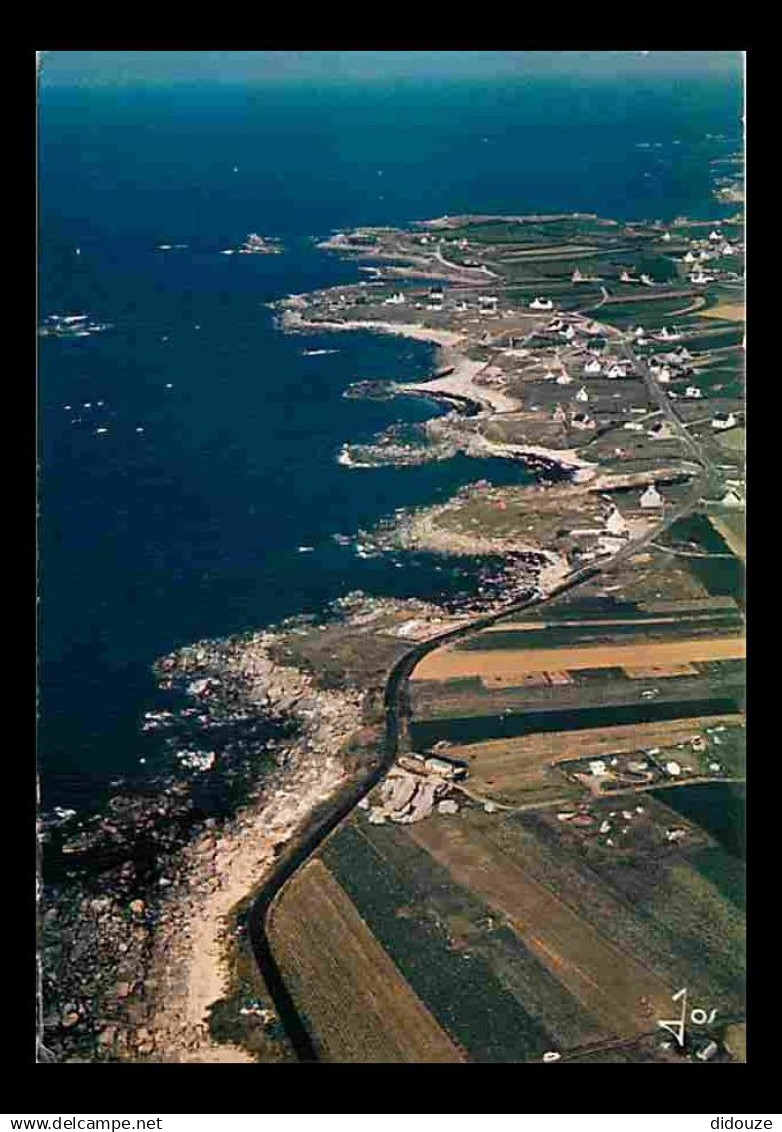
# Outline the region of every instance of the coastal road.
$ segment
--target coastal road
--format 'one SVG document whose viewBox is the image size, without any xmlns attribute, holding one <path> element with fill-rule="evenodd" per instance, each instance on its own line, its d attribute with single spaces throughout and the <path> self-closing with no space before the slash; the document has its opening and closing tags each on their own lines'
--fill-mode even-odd
<svg viewBox="0 0 782 1132">
<path fill-rule="evenodd" d="M 458 282 L 466 283 L 474 285 L 484 282 L 488 279 L 501 279 L 502 277 L 488 268 L 484 266 L 477 268 L 471 268 L 464 265 L 455 263 L 446 259 L 442 253 L 442 245 L 440 242 L 436 248 L 435 255 L 436 259 L 442 264 L 451 270 L 458 272 L 461 277 Z M 481 279 L 476 277 L 481 275 Z"/>
<path fill-rule="evenodd" d="M 283 888 L 319 849 L 325 840 L 353 812 L 359 801 L 367 795 L 385 775 L 398 757 L 400 739 L 406 723 L 403 700 L 408 678 L 421 659 L 431 651 L 489 626 L 511 614 L 541 605 L 588 582 L 632 556 L 659 537 L 673 523 L 693 508 L 702 494 L 704 477 L 702 473 L 694 481 L 692 494 L 663 517 L 660 523 L 644 536 L 631 541 L 615 554 L 596 564 L 574 571 L 548 594 L 529 592 L 499 609 L 416 645 L 395 662 L 387 677 L 384 700 L 385 714 L 385 736 L 381 761 L 362 781 L 354 784 L 322 814 L 317 817 L 285 855 L 281 857 L 274 873 L 259 891 L 248 915 L 247 925 L 256 961 L 278 1014 L 298 1058 L 304 1062 L 318 1061 L 317 1050 L 291 996 L 275 958 L 268 936 L 268 922 Z"/>
<path fill-rule="evenodd" d="M 621 343 L 622 354 L 642 375 L 652 400 L 671 423 L 700 470 L 692 482 L 692 489 L 687 498 L 662 516 L 660 523 L 645 535 L 629 542 L 616 553 L 594 564 L 574 571 L 547 595 L 529 591 L 501 608 L 414 646 L 394 663 L 387 677 L 384 697 L 385 733 L 382 757 L 378 764 L 362 781 L 355 783 L 330 806 L 311 821 L 309 826 L 278 862 L 275 871 L 257 895 L 248 917 L 248 927 L 255 957 L 280 1019 L 300 1061 L 317 1061 L 318 1055 L 311 1037 L 299 1014 L 276 962 L 268 936 L 268 923 L 276 902 L 284 887 L 321 847 L 323 843 L 349 816 L 358 804 L 383 778 L 398 756 L 401 737 L 406 725 L 404 694 L 409 676 L 423 657 L 433 650 L 490 626 L 502 618 L 545 603 L 590 581 L 631 557 L 656 540 L 675 522 L 694 508 L 714 474 L 713 466 L 687 430 L 644 362 L 636 358 L 620 330 L 601 323 L 603 332 Z"/>
</svg>

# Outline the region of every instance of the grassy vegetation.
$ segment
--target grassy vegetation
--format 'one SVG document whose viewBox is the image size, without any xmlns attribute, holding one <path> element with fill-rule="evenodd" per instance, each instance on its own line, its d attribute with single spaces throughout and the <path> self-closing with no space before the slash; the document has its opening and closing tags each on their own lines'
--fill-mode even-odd
<svg viewBox="0 0 782 1132">
<path fill-rule="evenodd" d="M 640 299 L 635 302 L 607 302 L 600 309 L 600 318 L 608 324 L 623 328 L 639 325 L 649 328 L 662 327 L 666 319 L 670 322 L 671 318 L 691 304 L 691 298 L 681 296 L 676 298 Z"/>
<path fill-rule="evenodd" d="M 557 823 L 549 823 L 541 816 L 532 814 L 514 815 L 499 820 L 472 809 L 468 817 L 490 838 L 606 936 L 678 986 L 687 985 L 697 995 L 712 999 L 711 1005 L 734 1009 L 743 1002 L 743 973 L 744 921 L 738 909 L 722 896 L 718 888 L 692 867 L 678 850 L 663 851 L 656 842 L 645 850 L 642 842 L 633 852 L 619 853 L 607 848 L 581 845 Z M 666 819 L 664 806 L 659 812 L 662 828 L 676 823 L 673 815 Z M 642 800 L 648 814 L 657 804 L 646 794 Z M 621 796 L 609 800 L 611 809 L 621 809 Z"/>
<path fill-rule="evenodd" d="M 669 807 L 708 831 L 723 847 L 726 851 L 738 859 L 744 856 L 745 788 L 743 783 L 715 782 L 673 789 L 663 792 L 663 800 Z"/>
<path fill-rule="evenodd" d="M 552 648 L 602 642 L 646 640 L 653 641 L 676 640 L 702 636 L 712 636 L 721 632 L 742 630 L 744 623 L 738 611 L 724 610 L 658 624 L 640 621 L 630 625 L 545 627 L 538 630 L 484 632 L 461 641 L 455 647 L 460 651 L 476 651 L 533 648 Z"/>
<path fill-rule="evenodd" d="M 351 823 L 330 840 L 322 852 L 323 859 L 353 900 L 364 919 L 414 990 L 443 1026 L 476 1061 L 513 1061 L 538 1060 L 551 1043 L 552 1035 L 512 994 L 487 959 L 486 947 L 475 949 L 476 936 L 487 933 L 487 907 L 460 887 L 424 853 L 414 847 L 402 831 L 394 827 L 361 827 Z M 545 984 L 538 992 L 542 1010 L 556 992 L 535 961 L 500 936 L 499 950 L 504 952 L 506 965 L 518 970 L 517 977 L 528 984 Z M 573 1017 L 581 1033 L 590 1028 L 575 1004 L 560 1001 L 559 1014 Z"/>
<path fill-rule="evenodd" d="M 564 731 L 700 716 L 735 714 L 740 708 L 735 698 L 724 696 L 706 700 L 696 699 L 668 702 L 657 700 L 615 705 L 557 710 L 516 712 L 499 716 L 474 716 L 435 718 L 428 720 L 412 720 L 410 727 L 411 740 L 415 750 L 428 750 L 441 739 L 454 743 L 472 743 L 490 739 L 531 734 L 535 732 Z"/>
<path fill-rule="evenodd" d="M 464 719 L 485 716 L 498 717 L 506 713 L 584 708 L 591 705 L 597 706 L 626 704 L 640 706 L 647 702 L 640 694 L 653 683 L 658 689 L 658 702 L 691 702 L 705 696 L 730 698 L 741 703 L 745 687 L 744 662 L 734 670 L 724 663 L 714 670 L 703 671 L 706 666 L 698 664 L 696 675 L 655 676 L 654 680 L 630 679 L 624 669 L 602 669 L 600 678 L 592 670 L 588 680 L 580 680 L 581 672 L 572 674 L 572 684 L 552 686 L 517 685 L 456 687 L 456 681 L 419 682 L 412 685 L 412 701 L 415 720 Z M 497 737 L 504 737 L 507 733 L 503 727 Z"/>
<path fill-rule="evenodd" d="M 746 441 L 746 433 L 744 428 L 736 428 L 719 436 L 718 442 L 723 449 L 744 456 Z"/>
<path fill-rule="evenodd" d="M 721 894 L 743 912 L 746 905 L 746 870 L 743 862 L 723 849 L 719 845 L 699 849 L 689 854 L 688 859 L 694 868 L 717 888 Z"/>
<path fill-rule="evenodd" d="M 662 541 L 667 544 L 673 546 L 680 544 L 693 544 L 703 551 L 709 553 L 730 553 L 729 549 L 722 536 L 714 529 L 707 516 L 700 512 L 685 516 L 675 521 L 668 529 Z"/>
<path fill-rule="evenodd" d="M 216 1042 L 238 1045 L 257 1057 L 260 1062 L 293 1062 L 296 1058 L 280 1020 L 264 1025 L 256 1015 L 241 1015 L 240 1010 L 252 1003 L 272 1011 L 273 1005 L 255 959 L 247 932 L 244 926 L 249 900 L 235 910 L 233 920 L 234 928 L 229 938 L 231 980 L 228 993 L 211 1006 L 209 1012 L 209 1027 L 211 1035 Z"/>
<path fill-rule="evenodd" d="M 307 1016 L 307 1024 L 321 1060 L 333 1062 L 412 1063 L 420 1062 L 449 1063 L 463 1061 L 463 1053 L 451 1040 L 406 981 L 359 914 L 351 899 L 319 858 L 309 861 L 285 890 L 271 917 L 269 929 L 275 952 L 298 1003 Z"/>
<path fill-rule="evenodd" d="M 597 240 L 615 241 L 617 228 L 588 218 L 568 218 L 541 222 L 486 221 L 469 223 L 457 228 L 448 229 L 447 239 L 466 239 L 470 242 L 484 244 L 516 244 L 545 246 L 558 242 L 582 240 L 588 234 L 590 241 Z"/>
<path fill-rule="evenodd" d="M 696 328 L 696 333 L 691 337 L 686 338 L 683 343 L 690 352 L 706 351 L 741 345 L 744 337 L 744 329 L 733 324 L 727 324 L 724 328 L 717 327 L 710 330 L 708 327 Z"/>
</svg>

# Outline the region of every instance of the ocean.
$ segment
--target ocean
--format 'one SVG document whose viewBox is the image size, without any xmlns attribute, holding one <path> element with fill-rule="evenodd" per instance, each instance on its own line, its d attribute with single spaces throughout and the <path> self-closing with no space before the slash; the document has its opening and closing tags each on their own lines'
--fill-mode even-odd
<svg viewBox="0 0 782 1132">
<path fill-rule="evenodd" d="M 347 590 L 434 598 L 463 582 L 434 558 L 419 556 L 402 569 L 394 555 L 362 560 L 332 537 L 370 526 L 400 507 L 427 503 L 482 475 L 494 482 L 518 481 L 526 473 L 508 463 L 465 459 L 411 468 L 349 469 L 335 462 L 342 442 L 366 442 L 393 421 L 419 422 L 439 410 L 414 397 L 381 402 L 342 399 L 342 390 L 356 379 L 423 379 L 434 366 L 434 350 L 425 343 L 368 334 L 283 336 L 266 304 L 281 297 L 363 278 L 356 267 L 314 246 L 333 229 L 366 224 L 400 225 L 446 213 L 590 211 L 619 218 L 721 217 L 727 210 L 712 199 L 710 163 L 740 146 L 740 90 L 733 82 L 658 79 L 636 84 L 538 78 L 526 82 L 254 87 L 230 86 L 83 89 L 42 87 L 39 104 L 39 322 L 53 314 L 85 314 L 110 328 L 87 337 L 39 339 L 39 762 L 43 808 L 95 809 L 118 776 L 135 781 L 166 769 L 164 751 L 150 757 L 138 728 L 143 712 L 160 705 L 150 668 L 156 657 L 190 641 L 258 628 L 299 612 L 316 612 Z M 281 238 L 286 250 L 279 256 L 222 256 L 252 232 Z"/>
</svg>

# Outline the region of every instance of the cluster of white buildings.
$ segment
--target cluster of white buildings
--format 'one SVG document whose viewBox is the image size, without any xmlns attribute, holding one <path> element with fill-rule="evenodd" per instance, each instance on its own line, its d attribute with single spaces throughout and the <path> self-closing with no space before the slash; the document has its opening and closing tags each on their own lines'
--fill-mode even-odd
<svg viewBox="0 0 782 1132">
<path fill-rule="evenodd" d="M 684 256 L 682 262 L 694 269 L 688 277 L 691 282 L 697 284 L 702 284 L 714 281 L 717 277 L 713 274 L 703 271 L 703 264 L 724 258 L 736 256 L 742 249 L 740 245 L 731 243 L 717 227 L 709 233 L 707 241 L 691 241 L 690 248 Z"/>
</svg>

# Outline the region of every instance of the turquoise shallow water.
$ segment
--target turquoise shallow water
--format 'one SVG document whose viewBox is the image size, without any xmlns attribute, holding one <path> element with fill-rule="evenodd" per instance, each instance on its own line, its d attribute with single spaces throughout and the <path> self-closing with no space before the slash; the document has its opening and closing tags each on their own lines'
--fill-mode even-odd
<svg viewBox="0 0 782 1132">
<path fill-rule="evenodd" d="M 720 216 L 722 209 L 710 198 L 709 162 L 737 145 L 740 92 L 732 83 L 697 81 L 586 85 L 542 78 L 533 82 L 332 89 L 176 88 L 104 90 L 43 89 L 40 104 L 40 315 L 86 313 L 112 328 L 84 339 L 41 338 L 39 380 L 41 484 L 40 561 L 40 761 L 44 805 L 93 806 L 116 774 L 140 775 L 138 718 L 156 699 L 148 668 L 157 655 L 195 638 L 230 633 L 319 607 L 348 589 L 430 596 L 464 585 L 429 558 L 401 570 L 391 558 L 360 560 L 330 537 L 354 532 L 400 507 L 443 497 L 481 474 L 496 482 L 521 473 L 507 464 L 460 459 L 427 467 L 354 471 L 335 464 L 341 442 L 366 440 L 394 420 L 415 422 L 437 411 L 424 401 L 367 402 L 341 399 L 348 382 L 375 377 L 425 377 L 434 363 L 428 345 L 367 335 L 286 337 L 276 332 L 266 303 L 281 296 L 359 278 L 356 267 L 315 249 L 311 240 L 335 227 L 368 223 L 404 224 L 418 218 L 462 211 L 592 211 L 626 217 Z M 287 251 L 279 257 L 224 257 L 218 251 L 239 244 L 250 230 L 282 237 Z M 304 349 L 335 348 L 335 354 L 303 356 Z M 159 252 L 160 243 L 187 246 Z"/>
</svg>

